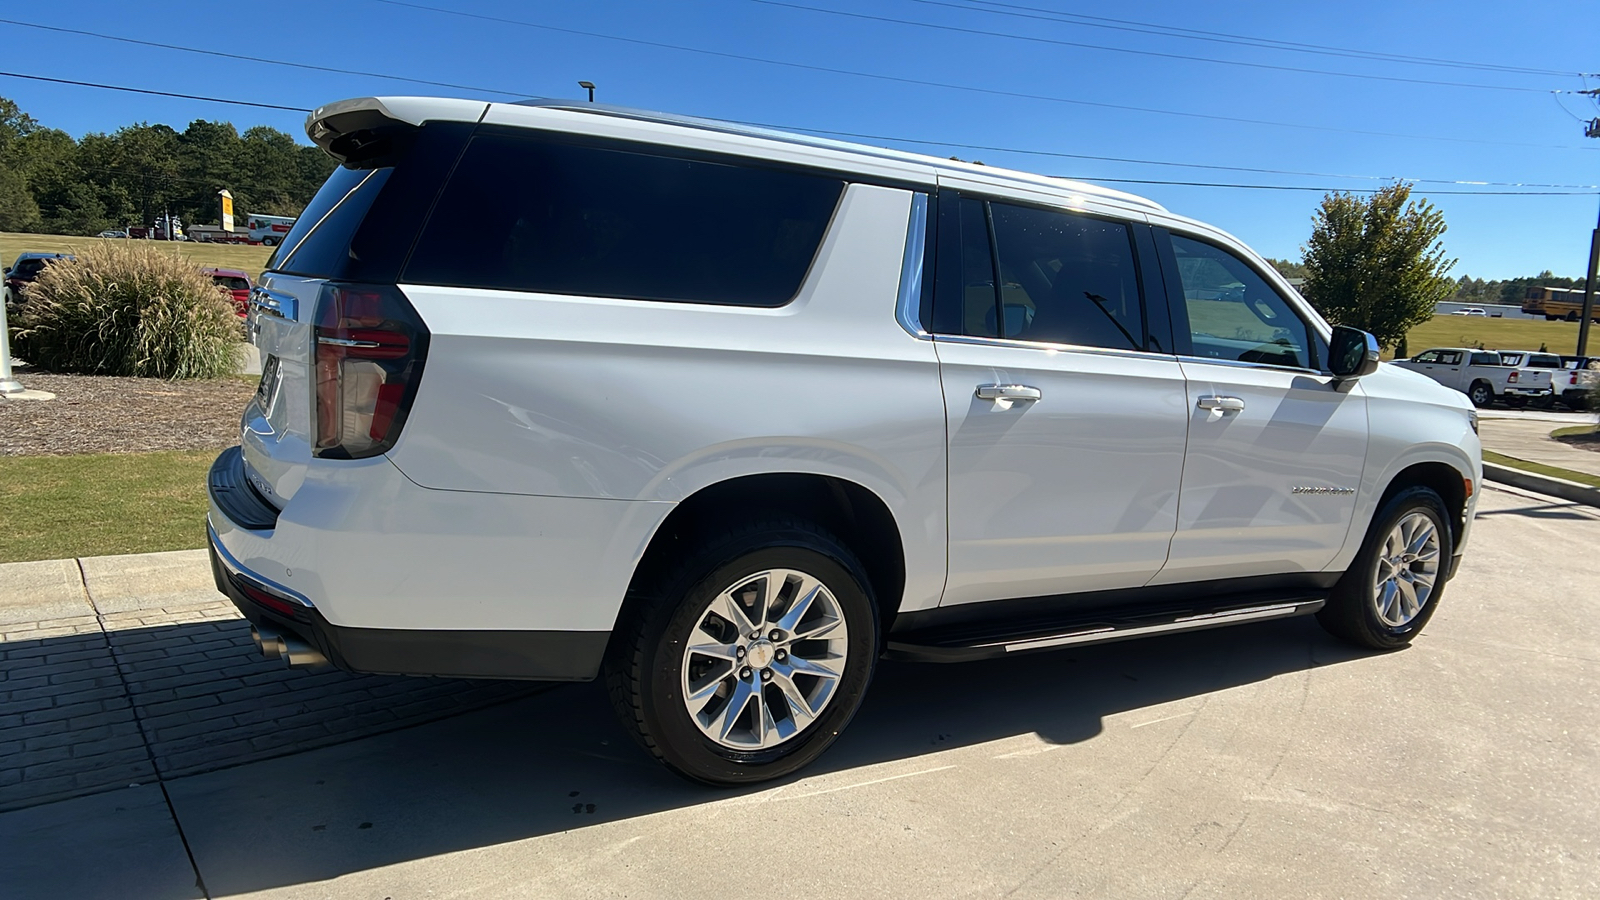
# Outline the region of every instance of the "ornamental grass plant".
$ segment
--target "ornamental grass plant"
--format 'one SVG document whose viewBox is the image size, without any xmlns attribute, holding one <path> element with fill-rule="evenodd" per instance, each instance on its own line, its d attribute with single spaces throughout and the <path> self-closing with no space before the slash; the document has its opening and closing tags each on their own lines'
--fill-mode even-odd
<svg viewBox="0 0 1600 900">
<path fill-rule="evenodd" d="M 235 372 L 241 330 L 228 295 L 202 269 L 151 242 L 108 239 L 78 253 L 75 259 L 54 259 L 25 291 L 13 310 L 14 354 L 43 369 L 65 373 L 182 379 L 215 378 Z"/>
</svg>

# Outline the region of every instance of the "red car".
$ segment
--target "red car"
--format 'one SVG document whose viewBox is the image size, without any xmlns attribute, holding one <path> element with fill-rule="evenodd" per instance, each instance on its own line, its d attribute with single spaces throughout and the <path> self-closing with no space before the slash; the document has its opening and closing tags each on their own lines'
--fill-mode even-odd
<svg viewBox="0 0 1600 900">
<path fill-rule="evenodd" d="M 204 272 L 212 277 L 215 284 L 230 292 L 237 315 L 242 318 L 247 315 L 249 298 L 252 285 L 248 273 L 238 270 L 215 268 L 204 268 Z"/>
</svg>

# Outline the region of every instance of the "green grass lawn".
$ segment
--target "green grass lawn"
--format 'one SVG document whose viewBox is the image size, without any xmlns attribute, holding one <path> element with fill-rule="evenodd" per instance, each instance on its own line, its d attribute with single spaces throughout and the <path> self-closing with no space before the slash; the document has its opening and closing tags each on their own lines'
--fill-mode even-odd
<svg viewBox="0 0 1600 900">
<path fill-rule="evenodd" d="M 238 269 L 247 272 L 252 280 L 256 279 L 275 248 L 259 246 L 180 242 L 172 242 L 170 246 L 173 252 L 189 259 L 201 266 Z M 21 252 L 48 252 L 75 253 L 101 239 L 88 237 L 19 233 L 0 233 L 0 259 L 4 266 L 10 266 Z"/>
<path fill-rule="evenodd" d="M 1593 487 L 1600 488 L 1600 476 L 1577 472 L 1557 467 L 1506 456 L 1489 450 L 1483 450 L 1482 454 L 1484 462 L 1575 482 Z"/>
<path fill-rule="evenodd" d="M 65 456 L 0 456 L 0 562 L 7 562 L 200 548 L 204 546 L 207 499 L 204 479 L 218 451 L 211 450 Z"/>
<path fill-rule="evenodd" d="M 1441 315 L 1412 329 L 1407 336 L 1408 351 L 1413 355 L 1434 347 L 1475 347 L 1481 342 L 1487 350 L 1538 350 L 1542 343 L 1553 353 L 1574 355 L 1580 323 L 1560 321 L 1548 322 L 1541 319 L 1513 319 Z M 1600 326 L 1591 325 L 1591 353 L 1600 351 Z"/>
</svg>

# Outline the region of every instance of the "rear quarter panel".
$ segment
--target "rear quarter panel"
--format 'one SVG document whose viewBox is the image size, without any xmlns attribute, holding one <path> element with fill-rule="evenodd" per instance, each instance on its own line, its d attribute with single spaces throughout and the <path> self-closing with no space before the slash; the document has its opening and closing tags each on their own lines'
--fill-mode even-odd
<svg viewBox="0 0 1600 900">
<path fill-rule="evenodd" d="M 849 186 L 798 297 L 783 309 L 760 309 L 402 285 L 432 334 L 429 356 L 414 407 L 390 458 L 407 477 L 427 488 L 576 498 L 677 502 L 712 484 L 752 473 L 793 472 L 835 476 L 862 485 L 884 500 L 899 525 L 906 554 L 906 609 L 936 606 L 944 577 L 944 410 L 932 342 L 911 337 L 894 319 L 912 192 L 858 184 Z"/>
</svg>

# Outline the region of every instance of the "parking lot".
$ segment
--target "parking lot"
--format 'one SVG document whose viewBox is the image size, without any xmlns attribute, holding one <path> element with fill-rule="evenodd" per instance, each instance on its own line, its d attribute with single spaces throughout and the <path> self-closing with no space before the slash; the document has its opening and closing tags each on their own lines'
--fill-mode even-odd
<svg viewBox="0 0 1600 900">
<path fill-rule="evenodd" d="M 838 745 L 798 780 L 744 792 L 701 789 L 677 780 L 626 741 L 596 685 L 567 685 L 412 727 L 195 775 L 182 774 L 0 814 L 0 879 L 9 897 L 373 896 L 699 897 L 721 889 L 820 896 L 1477 897 L 1588 897 L 1600 894 L 1600 813 L 1592 800 L 1600 778 L 1599 643 L 1593 629 L 1600 561 L 1572 548 L 1600 546 L 1600 512 L 1493 487 L 1481 503 L 1473 545 L 1437 616 L 1413 648 L 1389 655 L 1361 654 L 1331 640 L 1311 620 L 1294 620 L 958 666 L 883 663 L 867 704 Z"/>
</svg>

